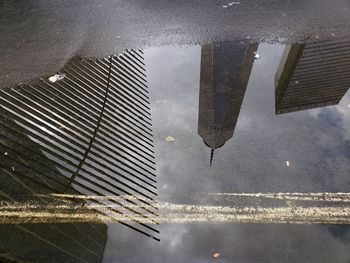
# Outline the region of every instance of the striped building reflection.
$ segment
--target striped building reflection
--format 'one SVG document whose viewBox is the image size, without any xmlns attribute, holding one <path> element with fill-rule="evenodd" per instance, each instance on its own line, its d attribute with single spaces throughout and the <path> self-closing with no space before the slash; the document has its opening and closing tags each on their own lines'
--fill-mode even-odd
<svg viewBox="0 0 350 263">
<path fill-rule="evenodd" d="M 277 114 L 304 110 L 333 105 L 337 105 L 347 91 L 350 86 L 350 39 L 339 39 L 309 44 L 294 44 L 286 46 L 275 76 L 275 109 Z"/>
<path fill-rule="evenodd" d="M 0 196 L 1 200 L 21 202 L 36 201 L 46 203 L 52 202 L 77 203 L 83 205 L 87 202 L 106 207 L 103 211 L 95 211 L 110 217 L 112 222 L 115 215 L 126 213 L 130 214 L 130 220 L 126 222 L 116 221 L 135 231 L 158 241 L 157 222 L 153 219 L 157 212 L 153 202 L 156 195 L 156 185 L 155 164 L 148 92 L 142 51 L 126 50 L 122 55 L 91 61 L 76 57 L 70 60 L 58 75 L 61 79 L 53 83 L 46 78 L 0 91 L 0 131 L 1 187 Z M 107 235 L 107 225 L 100 222 L 91 222 L 68 224 L 29 224 L 22 224 L 0 225 L 0 254 L 23 260 L 31 259 L 36 262 L 54 262 L 59 258 L 64 262 L 101 262 Z M 53 200 L 50 194 L 88 195 L 97 197 L 86 201 L 68 200 Z M 150 225 L 133 220 L 132 214 L 145 218 L 152 217 Z M 125 199 L 125 195 L 135 197 Z"/>
</svg>

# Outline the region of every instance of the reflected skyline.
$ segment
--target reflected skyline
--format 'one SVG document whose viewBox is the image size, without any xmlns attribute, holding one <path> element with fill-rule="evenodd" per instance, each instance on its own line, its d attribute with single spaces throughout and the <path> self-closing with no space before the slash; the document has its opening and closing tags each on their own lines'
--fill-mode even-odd
<svg viewBox="0 0 350 263">
<path fill-rule="evenodd" d="M 201 49 L 200 84 L 198 118 L 198 133 L 202 138 L 205 145 L 211 149 L 210 158 L 210 166 L 212 165 L 215 149 L 221 148 L 233 135 L 244 97 L 246 88 L 250 75 L 258 45 L 250 43 L 246 40 L 237 40 L 203 45 Z M 275 108 L 276 114 L 280 114 L 330 106 L 338 104 L 350 87 L 350 82 L 346 76 L 350 71 L 347 60 L 350 56 L 349 49 L 350 40 L 342 38 L 336 40 L 322 41 L 311 44 L 298 44 L 286 45 L 275 75 Z"/>
<path fill-rule="evenodd" d="M 279 262 L 292 251 L 309 255 L 302 262 L 308 262 L 322 258 L 328 261 L 332 258 L 337 263 L 348 258 L 344 250 L 348 243 L 340 240 L 338 232 L 347 240 L 348 233 L 347 226 L 308 225 L 242 224 L 230 218 L 226 210 L 240 204 L 226 196 L 237 195 L 238 200 L 243 200 L 239 195 L 266 193 L 273 195 L 279 193 L 308 193 L 321 195 L 325 192 L 347 191 L 348 158 L 346 133 L 348 121 L 346 110 L 350 102 L 348 96 L 336 107 L 322 108 L 295 114 L 275 115 L 274 106 L 275 101 L 273 77 L 283 53 L 283 46 L 259 45 L 260 58 L 244 69 L 232 70 L 232 65 L 238 69 L 239 52 L 247 49 L 248 42 L 237 40 L 238 53 L 224 55 L 224 60 L 215 59 L 216 65 L 222 66 L 217 82 L 217 92 L 203 93 L 200 76 L 202 57 L 200 47 L 157 49 L 151 58 L 151 51 L 145 51 L 147 58 L 144 62 L 150 88 L 149 110 L 144 111 L 138 107 L 132 109 L 129 101 L 143 101 L 126 86 L 113 90 L 110 94 L 117 104 L 106 104 L 104 115 L 99 110 L 103 101 L 109 60 L 92 61 L 74 58 L 61 73 L 66 74 L 63 80 L 53 84 L 44 79 L 29 85 L 24 84 L 5 91 L 1 104 L 6 109 L 9 119 L 15 119 L 16 125 L 20 125 L 35 143 L 46 159 L 51 161 L 58 174 L 64 174 L 67 179 L 65 185 L 73 188 L 81 194 L 96 195 L 103 185 L 102 196 L 113 195 L 111 181 L 105 177 L 115 175 L 111 170 L 115 165 L 122 166 L 128 179 L 134 180 L 128 172 L 146 169 L 143 150 L 144 141 L 137 137 L 140 125 L 133 130 L 133 123 L 144 122 L 146 112 L 152 112 L 153 126 L 159 197 L 155 198 L 158 205 L 167 209 L 167 214 L 161 213 L 164 224 L 159 225 L 161 242 L 156 242 L 118 224 L 108 225 L 108 238 L 103 262 L 170 262 L 203 260 L 210 262 L 213 252 L 221 253 L 220 259 L 224 262 L 231 262 L 233 257 L 242 263 L 273 259 L 272 262 Z M 200 126 L 212 132 L 215 125 L 226 128 L 224 133 L 216 133 L 216 140 L 210 140 L 219 153 L 214 160 L 216 169 L 208 169 L 208 149 L 199 133 Z M 207 108 L 200 103 L 205 99 L 215 101 L 216 97 L 217 107 L 211 106 L 213 118 L 208 122 L 201 122 L 200 115 L 205 116 Z M 266 207 L 273 210 L 269 202 L 260 198 L 241 203 L 250 207 Z M 267 250 L 275 241 L 271 236 L 285 237 L 278 254 Z M 25 103 L 34 108 L 25 108 L 32 116 L 19 114 L 14 116 L 15 107 Z M 120 85 L 133 82 L 116 70 Z M 325 248 L 320 256 L 309 252 L 320 245 Z M 82 134 L 89 134 L 82 147 L 76 151 Z M 94 128 L 102 114 L 99 131 L 104 132 L 102 137 L 98 131 L 94 137 Z M 242 87 L 241 96 L 233 97 L 233 87 Z M 221 213 L 228 216 L 224 224 L 211 223 L 221 220 Z M 92 156 L 85 153 L 90 144 L 91 138 L 96 138 L 91 145 Z M 289 203 L 282 200 L 280 210 L 289 209 Z M 73 91 L 68 88 L 81 82 L 86 83 Z M 267 222 L 252 215 L 250 222 Z M 296 222 L 292 209 L 287 222 Z M 106 65 L 95 72 L 93 63 Z M 233 86 L 235 76 L 245 80 Z M 135 208 L 133 204 L 122 202 L 124 208 Z M 310 223 L 311 219 L 306 216 L 299 222 Z M 10 150 L 20 146 L 9 146 L 5 150 L 12 156 Z M 74 159 L 67 171 L 67 158 Z M 134 149 L 125 150 L 127 143 L 134 145 Z M 210 213 L 201 213 L 201 209 L 214 212 L 211 219 Z M 288 262 L 294 262 L 299 258 L 293 255 Z M 208 193 L 215 193 L 218 198 L 209 198 Z M 229 50 L 233 50 L 233 43 L 224 46 Z M 248 252 L 253 250 L 258 251 L 252 258 Z M 12 171 L 10 162 L 6 167 L 7 173 Z M 152 233 L 149 228 L 142 226 L 138 228 Z M 169 258 L 169 253 L 175 253 L 179 257 Z M 220 139 L 225 143 L 223 148 L 217 143 Z M 172 142 L 166 141 L 167 136 L 174 137 Z M 44 165 L 45 160 L 31 166 Z M 334 217 L 326 222 L 337 223 Z M 133 71 L 120 63 L 124 70 Z M 4 120 L 1 126 L 11 125 Z M 158 230 L 158 226 L 152 222 L 151 226 Z M 77 123 L 91 129 L 82 129 Z M 316 222 L 325 222 L 321 216 Z M 137 110 L 144 112 L 145 116 L 138 114 Z M 172 223 L 178 220 L 187 224 Z M 105 163 L 103 157 L 113 162 Z M 202 217 L 203 224 L 196 223 Z M 285 219 L 282 215 L 274 220 Z M 324 206 L 317 210 L 323 213 Z M 104 77 L 98 77 L 101 70 Z M 37 102 L 34 106 L 30 101 Z M 332 209 L 333 204 L 327 203 Z"/>
<path fill-rule="evenodd" d="M 0 263 L 278 263 L 350 263 L 350 44 L 350 0 L 249 0 L 245 1 L 181 0 L 126 0 L 22 1 L 0 0 Z"/>
</svg>

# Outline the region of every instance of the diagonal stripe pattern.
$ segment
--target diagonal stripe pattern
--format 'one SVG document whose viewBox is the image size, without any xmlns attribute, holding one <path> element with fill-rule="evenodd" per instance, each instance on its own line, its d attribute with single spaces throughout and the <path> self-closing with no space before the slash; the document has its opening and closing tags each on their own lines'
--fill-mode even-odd
<svg viewBox="0 0 350 263">
<path fill-rule="evenodd" d="M 0 168 L 10 176 L 29 179 L 33 185 L 38 184 L 51 189 L 49 193 L 72 193 L 82 195 L 111 196 L 115 198 L 89 199 L 88 203 L 109 207 L 108 215 L 121 215 L 126 212 L 134 218 L 151 218 L 151 225 L 138 220 L 120 223 L 148 237 L 158 240 L 157 217 L 157 207 L 153 206 L 156 195 L 156 174 L 148 91 L 142 51 L 125 50 L 122 54 L 103 59 L 87 60 L 77 57 L 72 58 L 59 73 L 65 78 L 53 83 L 45 78 L 0 91 L 0 106 L 2 111 L 0 125 L 7 137 L 0 141 L 0 151 L 9 154 L 2 157 L 10 160 Z M 40 170 L 38 166 L 55 172 L 52 176 L 42 172 L 36 177 L 21 172 L 16 161 L 22 159 L 21 166 L 25 165 L 27 159 L 37 158 L 30 148 L 26 148 L 20 141 L 28 138 L 37 145 L 46 158 L 38 161 L 32 169 Z M 133 199 L 117 198 L 122 195 L 137 196 Z M 29 186 L 35 190 L 35 186 Z"/>
</svg>

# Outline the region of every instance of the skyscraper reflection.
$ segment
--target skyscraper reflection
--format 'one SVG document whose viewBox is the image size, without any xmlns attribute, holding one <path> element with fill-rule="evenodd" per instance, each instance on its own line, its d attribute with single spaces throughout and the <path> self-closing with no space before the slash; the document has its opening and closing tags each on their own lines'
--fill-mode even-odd
<svg viewBox="0 0 350 263">
<path fill-rule="evenodd" d="M 257 48 L 257 44 L 248 43 L 247 39 L 227 42 L 202 45 L 201 58 L 200 85 L 199 106 L 198 133 L 202 138 L 204 142 L 211 150 L 210 165 L 212 162 L 214 150 L 223 146 L 233 135 L 248 82 Z"/>
<path fill-rule="evenodd" d="M 299 111 L 338 104 L 349 88 L 350 86 L 350 40 L 342 38 L 336 40 L 324 41 L 311 44 L 294 44 L 286 46 L 275 76 L 275 110 L 277 114 Z"/>
<path fill-rule="evenodd" d="M 6 220 L 14 223 L 8 224 L 1 222 L 6 218 L 6 214 L 1 214 L 0 234 L 0 262 L 84 262 L 97 263 L 102 261 L 103 254 L 107 239 L 107 225 L 101 222 L 87 222 L 61 223 L 59 217 L 56 222 L 38 223 L 33 219 L 11 217 Z M 8 114 L 0 108 L 0 135 L 2 139 L 0 145 L 0 161 L 1 165 L 0 174 L 0 189 L 1 213 L 4 213 L 5 203 L 10 202 L 13 206 L 17 203 L 27 206 L 36 204 L 40 207 L 69 205 L 82 206 L 86 203 L 82 200 L 60 200 L 54 199 L 49 195 L 58 193 L 79 194 L 79 192 L 71 186 L 67 187 L 69 182 L 56 167 L 55 163 L 45 156 L 37 143 L 33 142 L 26 134 L 26 130 L 14 122 Z"/>
<path fill-rule="evenodd" d="M 157 221 L 153 218 L 158 213 L 153 201 L 156 194 L 155 165 L 150 112 L 142 51 L 126 50 L 122 55 L 106 59 L 84 60 L 78 57 L 71 59 L 58 75 L 50 79 L 45 78 L 0 91 L 0 158 L 1 162 L 0 197 L 2 201 L 27 204 L 35 203 L 43 206 L 76 205 L 84 207 L 84 203 L 97 204 L 96 213 L 103 213 L 113 221 L 113 216 L 128 213 L 131 219 L 127 222 L 115 221 L 158 241 Z M 13 218 L 13 224 L 0 224 L 0 257 L 19 260 L 31 260 L 37 262 L 101 262 L 107 238 L 107 225 L 100 222 L 62 223 L 62 218 L 52 219 L 46 223 L 35 223 L 35 213 L 32 221 L 21 222 L 21 218 Z M 89 200 L 52 198 L 52 194 L 65 195 L 90 196 Z M 133 215 L 151 219 L 152 223 L 146 224 L 133 219 Z M 134 198 L 123 198 L 130 195 Z"/>
</svg>

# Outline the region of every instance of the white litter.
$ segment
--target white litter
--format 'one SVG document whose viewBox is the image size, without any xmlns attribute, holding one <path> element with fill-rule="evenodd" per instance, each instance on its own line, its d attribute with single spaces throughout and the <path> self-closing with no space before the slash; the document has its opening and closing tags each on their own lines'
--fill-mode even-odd
<svg viewBox="0 0 350 263">
<path fill-rule="evenodd" d="M 254 57 L 256 60 L 260 59 L 260 55 L 256 53 L 254 56 Z"/>
<path fill-rule="evenodd" d="M 238 5 L 241 3 L 239 2 L 232 2 L 228 4 L 229 6 Z"/>
<path fill-rule="evenodd" d="M 167 136 L 165 139 L 165 141 L 169 142 L 173 142 L 176 140 L 171 136 Z"/>
<path fill-rule="evenodd" d="M 65 78 L 65 74 L 56 74 L 56 75 L 49 77 L 49 81 L 53 83 L 55 83 L 57 81 L 61 80 Z"/>
<path fill-rule="evenodd" d="M 286 161 L 286 166 L 289 167 L 290 165 L 289 161 Z"/>
<path fill-rule="evenodd" d="M 6 152 L 4 152 L 5 157 L 7 155 L 9 154 Z"/>
</svg>

